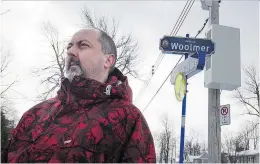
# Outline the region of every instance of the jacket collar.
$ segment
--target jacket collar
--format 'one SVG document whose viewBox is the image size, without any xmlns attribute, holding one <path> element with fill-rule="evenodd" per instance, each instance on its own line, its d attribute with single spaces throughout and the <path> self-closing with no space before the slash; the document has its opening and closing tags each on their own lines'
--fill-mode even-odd
<svg viewBox="0 0 260 164">
<path fill-rule="evenodd" d="M 69 103 L 76 100 L 83 106 L 89 105 L 95 103 L 96 103 L 107 100 L 112 98 L 116 98 L 123 99 L 127 101 L 132 102 L 132 91 L 128 83 L 127 77 L 122 74 L 123 73 L 116 68 L 113 71 L 110 75 L 107 81 L 108 82 L 102 83 L 95 80 L 77 76 L 70 82 L 67 78 L 63 78 L 60 90 L 56 93 L 58 93 L 58 98 L 62 101 L 68 103 Z"/>
</svg>

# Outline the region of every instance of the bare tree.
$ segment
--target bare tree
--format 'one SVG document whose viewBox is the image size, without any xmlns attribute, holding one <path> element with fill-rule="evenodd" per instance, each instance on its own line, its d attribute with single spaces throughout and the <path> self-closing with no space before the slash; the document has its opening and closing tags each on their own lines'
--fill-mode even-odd
<svg viewBox="0 0 260 164">
<path fill-rule="evenodd" d="M 223 139 L 221 139 L 222 143 L 221 144 L 222 152 L 226 153 L 231 154 L 235 151 L 235 146 L 234 148 L 235 144 L 235 139 L 230 133 L 228 134 L 224 134 L 223 138 L 222 136 Z"/>
<path fill-rule="evenodd" d="M 157 139 L 159 143 L 160 152 L 159 153 L 159 163 L 165 163 L 172 162 L 174 158 L 173 156 L 174 152 L 175 149 L 176 151 L 176 137 L 175 139 L 173 128 L 169 121 L 168 117 L 166 116 L 164 116 L 162 120 L 162 124 L 163 129 L 160 134 L 158 139 Z"/>
<path fill-rule="evenodd" d="M 10 52 L 10 51 L 3 52 L 3 50 L 0 51 L 2 51 L 1 54 L 1 71 L 0 69 L 1 73 L 0 75 L 1 79 L 1 89 L 0 96 L 1 94 L 1 99 L 6 99 L 7 92 L 11 90 L 11 88 L 19 81 L 15 80 L 7 84 L 6 85 L 5 80 L 7 80 L 7 77 L 9 73 L 8 74 L 7 69 L 11 61 L 11 56 L 12 56 Z"/>
<path fill-rule="evenodd" d="M 14 110 L 11 106 L 12 103 L 11 102 L 7 96 L 13 88 L 15 84 L 19 81 L 15 80 L 11 81 L 11 83 L 8 79 L 10 74 L 7 70 L 9 65 L 10 64 L 12 55 L 11 55 L 10 51 L 5 51 L 5 53 L 1 47 L 1 75 L 0 73 L 1 81 L 0 93 L 1 97 L 1 122 L 1 146 L 5 146 L 7 143 L 10 135 L 9 131 L 15 126 L 15 122 L 14 118 L 15 118 L 12 114 L 12 113 Z"/>
<path fill-rule="evenodd" d="M 199 144 L 198 140 L 194 140 L 192 137 L 192 139 L 186 140 L 185 143 L 185 151 L 187 154 L 197 156 L 201 154 L 201 152 L 202 148 L 200 142 Z"/>
<path fill-rule="evenodd" d="M 193 155 L 197 156 L 201 154 L 202 149 L 202 145 L 199 143 L 198 138 L 199 134 L 197 133 L 193 130 L 191 130 L 191 131 L 186 137 L 185 141 L 185 145 L 184 150 L 186 154 Z"/>
<path fill-rule="evenodd" d="M 123 72 L 123 74 L 127 75 L 129 74 L 136 78 L 140 79 L 139 74 L 138 76 L 137 66 L 139 62 L 138 57 L 137 50 L 138 52 L 138 43 L 132 38 L 131 34 L 123 35 L 118 34 L 118 27 L 119 23 L 115 21 L 114 17 L 113 19 L 109 20 L 104 16 L 98 17 L 94 16 L 96 15 L 92 16 L 89 11 L 86 7 L 82 10 L 84 25 L 84 27 L 98 28 L 104 31 L 110 35 L 116 44 L 116 45 L 118 52 L 116 67 Z"/>
<path fill-rule="evenodd" d="M 238 89 L 236 91 L 235 98 L 236 98 L 244 105 L 247 110 L 246 114 L 255 116 L 260 117 L 259 109 L 260 107 L 259 85 L 260 83 L 259 76 L 258 76 L 256 71 L 256 67 L 252 66 L 247 66 L 249 67 L 244 68 L 245 75 L 246 77 L 245 82 L 246 86 L 244 88 Z"/>
<path fill-rule="evenodd" d="M 43 23 L 44 30 L 44 33 L 43 33 L 45 37 L 48 41 L 48 43 L 53 53 L 51 54 L 52 56 L 52 60 L 46 66 L 42 68 L 38 68 L 34 71 L 33 72 L 34 75 L 39 76 L 46 75 L 46 77 L 42 80 L 41 81 L 41 85 L 43 85 L 46 87 L 46 91 L 44 92 L 40 95 L 37 97 L 42 101 L 48 99 L 51 94 L 57 89 L 60 84 L 60 81 L 63 76 L 64 78 L 65 72 L 65 59 L 64 54 L 66 46 L 65 45 L 65 41 L 61 41 L 58 30 L 48 21 Z"/>
<path fill-rule="evenodd" d="M 240 141 L 237 137 L 233 137 L 231 133 L 227 132 L 225 133 L 224 133 L 222 138 L 221 141 L 221 152 L 222 154 L 226 154 L 228 158 L 228 159 L 231 163 L 235 163 L 236 158 L 233 157 L 236 157 L 237 151 L 239 149 L 239 145 Z M 224 157 L 222 155 L 222 161 L 224 161 Z"/>
<path fill-rule="evenodd" d="M 259 122 L 257 121 L 248 121 L 244 123 L 243 123 L 242 127 L 237 137 L 240 142 L 241 148 L 242 146 L 244 150 L 249 150 L 250 146 L 253 146 L 253 148 L 256 148 L 259 143 Z M 250 145 L 250 140 L 254 140 L 253 145 Z"/>
</svg>

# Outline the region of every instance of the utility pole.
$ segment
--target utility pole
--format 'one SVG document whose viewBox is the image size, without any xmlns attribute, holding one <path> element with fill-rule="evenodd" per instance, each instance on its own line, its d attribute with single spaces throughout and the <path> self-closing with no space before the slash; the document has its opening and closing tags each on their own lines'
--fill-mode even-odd
<svg viewBox="0 0 260 164">
<path fill-rule="evenodd" d="M 213 89 L 209 88 L 208 91 L 208 162 L 211 163 L 221 163 L 221 136 L 220 117 L 219 111 L 220 107 L 220 90 L 218 89 Z M 219 24 L 219 1 L 217 0 L 204 0 L 204 4 L 205 2 L 207 6 L 208 4 L 209 16 L 209 27 L 213 24 Z M 212 36 L 207 36 L 210 37 Z M 212 38 L 207 38 L 210 39 Z"/>
</svg>

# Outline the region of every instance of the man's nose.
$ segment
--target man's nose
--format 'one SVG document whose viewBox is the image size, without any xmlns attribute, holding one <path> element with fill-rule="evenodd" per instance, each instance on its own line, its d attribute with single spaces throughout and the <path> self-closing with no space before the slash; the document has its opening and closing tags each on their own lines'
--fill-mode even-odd
<svg viewBox="0 0 260 164">
<path fill-rule="evenodd" d="M 76 47 L 75 46 L 71 46 L 67 51 L 67 55 L 70 56 L 78 57 L 78 53 Z"/>
</svg>

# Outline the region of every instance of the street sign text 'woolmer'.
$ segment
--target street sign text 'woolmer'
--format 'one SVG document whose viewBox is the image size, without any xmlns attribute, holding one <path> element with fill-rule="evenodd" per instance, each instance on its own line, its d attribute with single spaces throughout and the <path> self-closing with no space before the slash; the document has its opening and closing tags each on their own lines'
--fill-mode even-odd
<svg viewBox="0 0 260 164">
<path fill-rule="evenodd" d="M 160 50 L 161 50 L 165 53 L 173 53 L 178 54 L 191 53 L 195 53 L 200 51 L 205 53 L 206 54 L 210 54 L 214 53 L 214 44 L 211 40 L 207 39 L 190 38 L 184 37 L 177 37 L 169 36 L 165 36 L 161 39 L 160 44 Z"/>
</svg>

